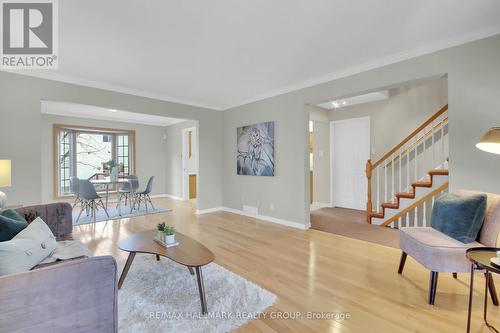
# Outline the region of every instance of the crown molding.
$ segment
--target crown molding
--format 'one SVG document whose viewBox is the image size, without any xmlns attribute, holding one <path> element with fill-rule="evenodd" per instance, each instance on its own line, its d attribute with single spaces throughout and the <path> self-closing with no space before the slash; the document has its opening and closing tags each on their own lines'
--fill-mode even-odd
<svg viewBox="0 0 500 333">
<path fill-rule="evenodd" d="M 372 61 L 308 80 L 295 84 L 283 87 L 279 89 L 231 104 L 223 105 L 212 105 L 178 98 L 161 94 L 135 89 L 128 88 L 116 85 L 64 75 L 50 71 L 38 72 L 15 70 L 1 70 L 11 73 L 78 85 L 132 95 L 160 100 L 173 103 L 219 111 L 229 111 L 237 107 L 295 91 L 315 86 L 324 83 L 357 74 L 396 63 L 464 44 L 496 35 L 500 33 L 500 26 L 495 26 L 458 37 L 444 40 L 411 50 L 398 53 L 377 59 Z"/>
<path fill-rule="evenodd" d="M 231 111 L 231 109 L 277 96 L 307 88 L 364 72 L 414 58 L 450 48 L 496 35 L 500 34 L 500 27 L 493 27 L 458 37 L 444 40 L 421 47 L 391 55 L 332 73 L 318 77 L 296 84 L 290 85 L 274 91 L 267 93 L 230 105 L 224 107 L 224 111 Z"/>
<path fill-rule="evenodd" d="M 117 85 L 110 84 L 102 82 L 94 81 L 61 74 L 48 70 L 41 72 L 35 72 L 24 70 L 7 70 L 3 69 L 2 71 L 10 73 L 33 77 L 77 85 L 120 93 L 141 97 L 143 97 L 179 104 L 213 110 L 219 111 L 223 111 L 223 108 L 219 105 L 211 105 L 178 98 L 156 93 L 154 93 L 137 89 L 128 88 Z"/>
</svg>

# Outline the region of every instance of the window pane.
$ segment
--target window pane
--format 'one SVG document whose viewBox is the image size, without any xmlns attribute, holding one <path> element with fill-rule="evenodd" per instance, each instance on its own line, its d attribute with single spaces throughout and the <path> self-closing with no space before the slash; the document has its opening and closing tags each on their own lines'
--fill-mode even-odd
<svg viewBox="0 0 500 333">
<path fill-rule="evenodd" d="M 68 130 L 61 130 L 59 133 L 59 154 L 58 158 L 59 164 L 59 194 L 66 194 L 70 192 L 69 179 L 71 176 L 71 164 L 72 160 L 71 156 L 72 138 L 72 132 Z"/>
<path fill-rule="evenodd" d="M 79 178 L 86 179 L 92 178 L 95 179 L 102 178 L 104 171 L 104 164 L 112 159 L 112 141 L 108 134 L 92 133 L 77 133 L 76 144 L 76 152 L 77 174 Z"/>
<path fill-rule="evenodd" d="M 70 194 L 70 177 L 74 175 L 84 179 L 92 178 L 95 179 L 101 179 L 109 174 L 108 170 L 104 170 L 104 164 L 114 158 L 116 163 L 123 165 L 120 176 L 127 176 L 130 172 L 130 155 L 131 151 L 128 145 L 130 140 L 128 134 L 116 133 L 93 132 L 84 130 L 80 131 L 75 129 L 61 129 L 57 134 L 58 162 L 56 166 L 58 174 L 58 191 L 60 195 Z"/>
</svg>

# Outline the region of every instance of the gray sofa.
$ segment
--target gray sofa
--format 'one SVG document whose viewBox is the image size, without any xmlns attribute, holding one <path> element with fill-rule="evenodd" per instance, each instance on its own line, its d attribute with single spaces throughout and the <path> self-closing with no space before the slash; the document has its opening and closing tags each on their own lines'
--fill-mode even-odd
<svg viewBox="0 0 500 333">
<path fill-rule="evenodd" d="M 90 332 L 117 332 L 117 269 L 115 259 L 110 256 L 97 256 L 57 262 L 53 264 L 38 266 L 27 272 L 4 276 L 0 276 L 0 332 L 18 333 L 23 332 L 77 333 Z M 70 204 L 64 203 L 57 203 L 21 208 L 16 210 L 30 222 L 39 216 L 46 222 L 58 240 L 72 240 L 72 208 Z"/>
</svg>

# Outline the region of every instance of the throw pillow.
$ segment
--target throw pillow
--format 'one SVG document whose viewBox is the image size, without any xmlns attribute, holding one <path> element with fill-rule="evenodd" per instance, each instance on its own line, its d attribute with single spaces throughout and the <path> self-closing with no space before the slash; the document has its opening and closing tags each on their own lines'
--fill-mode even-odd
<svg viewBox="0 0 500 333">
<path fill-rule="evenodd" d="M 0 242 L 11 240 L 15 236 L 22 230 L 28 226 L 28 224 L 24 218 L 14 210 L 10 209 L 6 209 L 0 213 Z"/>
<path fill-rule="evenodd" d="M 435 202 L 432 212 L 431 226 L 435 229 L 463 243 L 469 243 L 475 241 L 484 222 L 486 209 L 487 198 L 486 194 L 479 194 L 468 196 L 459 196 L 451 193 L 447 193 L 440 196 Z"/>
<path fill-rule="evenodd" d="M 54 251 L 57 246 L 56 239 L 50 229 L 42 219 L 38 217 L 12 239 L 8 241 L 0 242 L 0 276 L 10 274 L 27 271 L 34 267 L 50 255 Z"/>
</svg>

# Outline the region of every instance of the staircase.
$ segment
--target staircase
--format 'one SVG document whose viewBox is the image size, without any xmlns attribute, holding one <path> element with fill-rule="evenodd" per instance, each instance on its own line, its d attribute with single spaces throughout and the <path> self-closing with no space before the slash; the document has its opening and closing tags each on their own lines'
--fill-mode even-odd
<svg viewBox="0 0 500 333">
<path fill-rule="evenodd" d="M 366 166 L 366 174 L 368 181 L 367 213 L 366 217 L 368 223 L 396 228 L 404 226 L 427 226 L 430 222 L 430 214 L 435 197 L 447 190 L 449 177 L 448 164 L 448 105 L 445 105 L 391 150 L 373 163 L 368 159 Z"/>
</svg>

